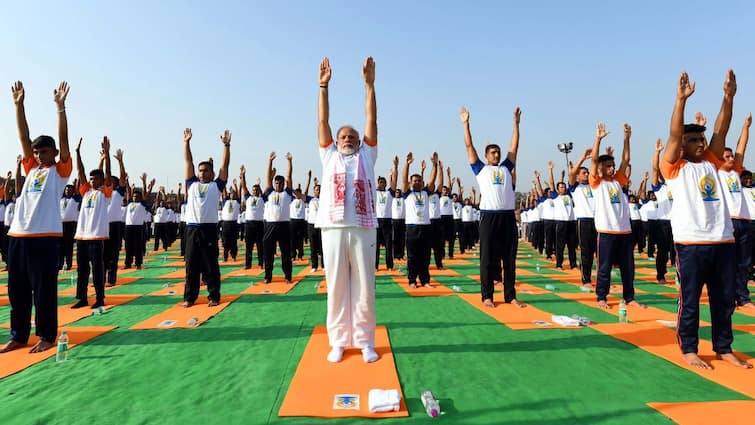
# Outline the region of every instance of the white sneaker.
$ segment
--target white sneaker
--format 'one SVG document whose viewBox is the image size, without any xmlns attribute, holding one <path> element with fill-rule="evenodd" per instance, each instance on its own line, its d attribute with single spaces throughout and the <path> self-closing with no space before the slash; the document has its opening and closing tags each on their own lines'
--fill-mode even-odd
<svg viewBox="0 0 755 425">
<path fill-rule="evenodd" d="M 332 363 L 337 363 L 342 361 L 344 349 L 343 347 L 333 347 L 327 356 L 327 360 Z"/>
<path fill-rule="evenodd" d="M 363 359 L 365 363 L 370 363 L 374 362 L 379 359 L 378 355 L 372 347 L 366 347 L 362 349 L 362 353 Z"/>
<path fill-rule="evenodd" d="M 316 268 L 312 268 L 310 271 L 310 273 L 313 273 L 317 271 L 317 270 Z"/>
</svg>

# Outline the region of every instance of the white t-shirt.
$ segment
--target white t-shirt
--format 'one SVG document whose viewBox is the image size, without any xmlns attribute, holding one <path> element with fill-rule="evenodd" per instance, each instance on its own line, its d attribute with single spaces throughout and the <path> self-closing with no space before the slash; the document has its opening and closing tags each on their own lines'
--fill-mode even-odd
<svg viewBox="0 0 755 425">
<path fill-rule="evenodd" d="M 578 219 L 583 218 L 594 218 L 594 213 L 595 211 L 593 194 L 589 184 L 584 184 L 578 183 L 568 189 L 572 192 L 574 216 Z"/>
<path fill-rule="evenodd" d="M 74 238 L 77 240 L 105 240 L 109 238 L 109 222 L 108 209 L 113 191 L 111 187 L 103 186 L 95 191 L 87 181 L 79 187 L 82 197 L 81 208 L 79 213 L 77 229 Z"/>
<path fill-rule="evenodd" d="M 626 195 L 623 197 L 622 186 L 626 184 L 627 180 L 626 176 L 620 172 L 616 172 L 614 179 L 609 180 L 590 174 L 590 185 L 593 192 L 595 205 L 595 225 L 596 231 L 600 233 L 627 234 L 631 234 L 631 228 L 629 208 Z"/>
<path fill-rule="evenodd" d="M 66 185 L 72 169 L 72 159 L 65 162 L 58 162 L 49 167 L 42 167 L 38 165 L 34 157 L 23 159 L 23 165 L 27 176 L 20 195 L 16 198 L 15 213 L 8 234 L 10 236 L 22 237 L 27 236 L 62 236 L 62 221 L 60 216 L 59 201 Z"/>
<path fill-rule="evenodd" d="M 75 222 L 78 220 L 80 205 L 81 196 L 75 195 L 69 198 L 65 197 L 60 199 L 60 206 L 61 218 L 63 222 Z"/>
<path fill-rule="evenodd" d="M 258 221 L 263 221 L 264 217 L 265 203 L 262 197 L 252 196 L 247 195 L 245 202 L 245 222 Z"/>
<path fill-rule="evenodd" d="M 388 219 L 392 218 L 392 207 L 394 196 L 393 190 L 388 189 L 383 191 L 376 190 L 375 203 L 376 218 L 381 219 L 387 218 Z"/>
<path fill-rule="evenodd" d="M 392 219 L 397 220 L 405 220 L 405 202 L 403 197 L 398 197 L 393 200 L 392 204 L 391 213 Z"/>
<path fill-rule="evenodd" d="M 480 188 L 481 202 L 479 207 L 482 212 L 489 211 L 506 211 L 515 209 L 515 195 L 511 173 L 515 165 L 506 158 L 502 163 L 496 166 L 483 164 L 479 159 L 475 164 L 470 164 L 475 175 Z"/>
<path fill-rule="evenodd" d="M 306 202 L 296 197 L 290 204 L 290 219 L 304 220 L 306 217 Z"/>
<path fill-rule="evenodd" d="M 721 192 L 725 200 L 730 215 L 733 219 L 750 220 L 750 212 L 747 203 L 744 199 L 739 172 L 734 169 L 727 171 L 720 169 L 718 171 L 720 181 L 722 182 L 724 188 Z"/>
<path fill-rule="evenodd" d="M 237 221 L 240 213 L 240 204 L 238 200 L 232 199 L 228 199 L 224 201 L 223 206 L 221 212 L 221 221 Z"/>
<path fill-rule="evenodd" d="M 277 192 L 272 189 L 268 189 L 263 195 L 264 203 L 264 221 L 271 222 L 290 222 L 290 208 L 291 202 L 295 199 L 291 190 L 289 189 L 285 189 L 281 192 Z"/>
<path fill-rule="evenodd" d="M 411 190 L 402 194 L 402 196 L 405 202 L 405 224 L 410 225 L 430 225 L 430 218 L 429 205 L 431 196 L 426 187 L 417 192 Z"/>
<path fill-rule="evenodd" d="M 226 181 L 219 178 L 203 184 L 196 176 L 186 181 L 186 193 L 187 201 L 185 213 L 185 220 L 187 225 L 208 224 L 218 224 L 218 212 L 217 207 L 220 202 L 222 192 L 226 185 Z"/>
</svg>

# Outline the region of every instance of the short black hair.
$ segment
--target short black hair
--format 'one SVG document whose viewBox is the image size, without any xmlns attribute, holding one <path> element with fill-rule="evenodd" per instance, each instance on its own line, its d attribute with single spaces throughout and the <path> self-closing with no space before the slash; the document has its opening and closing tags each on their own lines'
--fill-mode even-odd
<svg viewBox="0 0 755 425">
<path fill-rule="evenodd" d="M 602 163 L 608 161 L 614 161 L 614 157 L 611 155 L 605 154 L 598 156 L 598 163 Z"/>
<path fill-rule="evenodd" d="M 706 131 L 706 127 L 698 124 L 685 124 L 683 133 L 685 134 L 694 133 L 703 133 Z"/>
<path fill-rule="evenodd" d="M 198 163 L 197 168 L 201 167 L 203 165 L 207 165 L 212 172 L 214 167 L 212 162 L 210 161 L 202 161 Z"/>
<path fill-rule="evenodd" d="M 285 180 L 283 176 L 281 175 L 277 175 L 274 177 L 274 181 L 276 182 L 281 181 L 281 182 L 285 182 Z"/>
<path fill-rule="evenodd" d="M 499 151 L 500 153 L 501 149 L 500 146 L 497 144 L 487 144 L 485 148 L 485 154 L 486 154 L 492 149 L 497 148 Z"/>
<path fill-rule="evenodd" d="M 31 146 L 34 149 L 45 148 L 49 147 L 55 149 L 56 147 L 56 143 L 54 139 L 50 136 L 45 135 L 41 135 L 32 141 Z"/>
<path fill-rule="evenodd" d="M 94 169 L 90 171 L 89 176 L 92 177 L 98 176 L 104 179 L 104 172 L 100 169 Z"/>
<path fill-rule="evenodd" d="M 748 170 L 743 170 L 741 174 L 741 178 L 752 178 L 752 172 Z"/>
</svg>

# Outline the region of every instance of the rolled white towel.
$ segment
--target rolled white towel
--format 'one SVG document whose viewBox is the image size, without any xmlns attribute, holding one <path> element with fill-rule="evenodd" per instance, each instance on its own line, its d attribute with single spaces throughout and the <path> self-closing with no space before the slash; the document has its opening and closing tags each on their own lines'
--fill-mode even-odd
<svg viewBox="0 0 755 425">
<path fill-rule="evenodd" d="M 398 411 L 400 407 L 400 403 L 401 397 L 399 391 L 395 389 L 386 390 L 376 389 L 369 390 L 368 399 L 369 411 L 374 413 L 379 412 Z"/>
</svg>

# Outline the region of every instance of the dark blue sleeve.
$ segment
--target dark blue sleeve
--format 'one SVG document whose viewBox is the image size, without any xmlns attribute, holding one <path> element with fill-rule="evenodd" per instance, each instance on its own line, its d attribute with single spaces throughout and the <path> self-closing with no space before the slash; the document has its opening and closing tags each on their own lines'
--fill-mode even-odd
<svg viewBox="0 0 755 425">
<path fill-rule="evenodd" d="M 269 195 L 273 192 L 273 188 L 269 188 L 263 192 L 261 196 L 264 201 L 268 203 L 268 199 Z"/>
<path fill-rule="evenodd" d="M 476 177 L 479 173 L 484 167 L 485 166 L 483 162 L 478 159 L 474 164 L 471 164 L 471 167 Z"/>
<path fill-rule="evenodd" d="M 404 199 L 406 199 L 408 196 L 410 192 L 408 191 L 404 192 L 402 192 L 401 197 Z"/>
<path fill-rule="evenodd" d="M 293 195 L 293 191 L 290 188 L 286 188 L 285 190 L 284 188 L 284 192 L 288 194 L 292 199 L 292 200 L 297 198 Z"/>
<path fill-rule="evenodd" d="M 74 194 L 71 198 L 80 203 L 82 200 L 82 198 L 80 194 Z"/>
<path fill-rule="evenodd" d="M 144 200 L 140 201 L 140 204 L 143 205 L 146 210 L 149 211 L 151 210 L 151 208 L 148 202 Z"/>
<path fill-rule="evenodd" d="M 663 183 L 659 183 L 661 184 L 655 185 L 651 184 L 651 190 L 654 192 L 656 192 L 662 188 L 664 184 Z"/>
<path fill-rule="evenodd" d="M 568 192 L 573 193 L 576 189 L 578 185 L 576 182 L 575 184 L 571 185 L 568 186 Z"/>
<path fill-rule="evenodd" d="M 551 199 L 555 199 L 559 196 L 557 192 L 553 191 L 550 191 L 550 195 L 547 196 Z"/>
<path fill-rule="evenodd" d="M 512 162 L 507 158 L 499 165 L 506 167 L 509 171 L 510 173 L 515 168 L 515 164 Z"/>
<path fill-rule="evenodd" d="M 197 177 L 195 176 L 191 178 L 186 180 L 185 185 L 185 186 L 187 193 L 190 186 L 192 184 L 199 181 Z"/>
<path fill-rule="evenodd" d="M 306 205 L 307 204 L 313 199 L 314 199 L 314 197 L 309 195 L 307 195 L 305 201 Z"/>
<path fill-rule="evenodd" d="M 220 192 L 223 192 L 226 187 L 228 181 L 217 178 L 216 177 L 215 182 Z"/>
<path fill-rule="evenodd" d="M 396 196 L 395 191 L 393 189 L 389 188 L 387 190 L 391 195 L 391 196 L 395 198 Z"/>
</svg>

